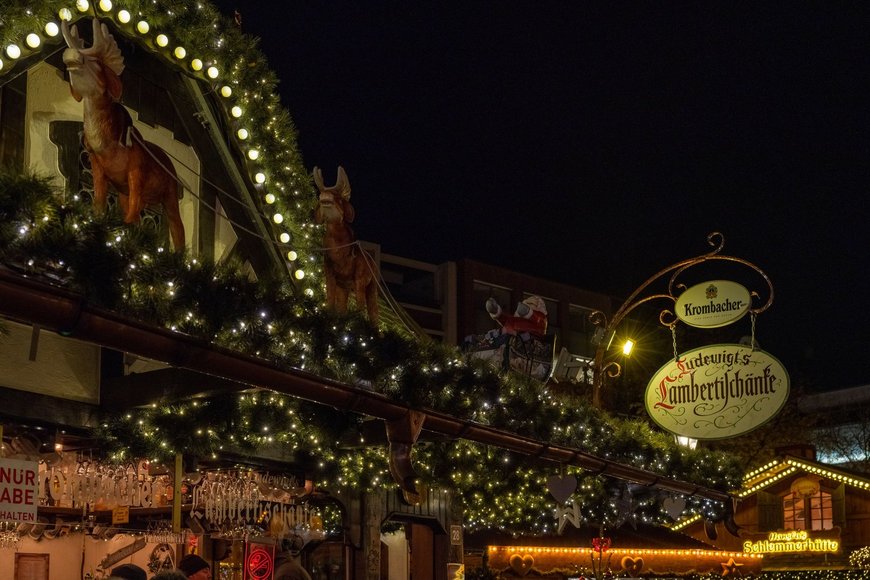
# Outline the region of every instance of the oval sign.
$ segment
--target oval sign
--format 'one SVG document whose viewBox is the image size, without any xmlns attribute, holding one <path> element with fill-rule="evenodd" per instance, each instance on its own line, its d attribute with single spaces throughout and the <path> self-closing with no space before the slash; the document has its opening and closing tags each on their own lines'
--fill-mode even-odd
<svg viewBox="0 0 870 580">
<path fill-rule="evenodd" d="M 724 280 L 712 280 L 690 287 L 676 299 L 675 313 L 678 318 L 690 326 L 702 328 L 716 328 L 728 325 L 738 320 L 747 313 L 751 305 L 751 299 L 750 292 L 743 286 L 735 282 Z"/>
<path fill-rule="evenodd" d="M 646 387 L 645 404 L 648 414 L 659 426 L 677 435 L 698 439 L 711 440 L 729 438 L 747 433 L 762 425 L 778 414 L 788 398 L 790 381 L 786 370 L 778 360 L 764 351 L 737 344 L 718 344 L 691 350 L 670 361 L 658 370 Z"/>
</svg>

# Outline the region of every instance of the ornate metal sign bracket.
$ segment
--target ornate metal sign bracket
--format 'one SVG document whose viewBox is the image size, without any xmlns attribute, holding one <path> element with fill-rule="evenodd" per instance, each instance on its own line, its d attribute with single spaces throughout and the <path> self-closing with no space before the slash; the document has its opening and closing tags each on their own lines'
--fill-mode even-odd
<svg viewBox="0 0 870 580">
<path fill-rule="evenodd" d="M 608 351 L 617 328 L 624 318 L 640 306 L 656 300 L 664 300 L 673 305 L 660 310 L 659 321 L 663 326 L 674 328 L 678 320 L 675 307 L 678 296 L 688 288 L 680 280 L 681 275 L 691 268 L 707 262 L 720 261 L 733 263 L 745 266 L 759 275 L 767 290 L 749 290 L 751 301 L 748 312 L 753 318 L 753 330 L 755 317 L 769 308 L 774 300 L 774 288 L 767 274 L 755 264 L 742 258 L 722 254 L 725 242 L 724 235 L 719 232 L 712 232 L 707 237 L 707 243 L 712 249 L 708 252 L 673 264 L 661 270 L 649 278 L 636 288 L 609 320 L 603 311 L 593 311 L 589 316 L 589 321 L 599 329 L 595 332 L 601 339 L 596 350 L 593 366 L 593 406 L 601 408 L 601 392 L 605 379 L 618 377 L 621 373 L 621 367 L 617 361 L 607 360 Z M 651 292 L 649 286 L 669 276 L 666 292 Z"/>
</svg>

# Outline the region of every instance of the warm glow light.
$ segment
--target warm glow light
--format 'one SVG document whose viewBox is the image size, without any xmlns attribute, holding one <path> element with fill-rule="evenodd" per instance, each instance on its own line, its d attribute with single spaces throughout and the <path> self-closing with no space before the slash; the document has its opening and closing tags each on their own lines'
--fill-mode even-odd
<svg viewBox="0 0 870 580">
<path fill-rule="evenodd" d="M 249 133 L 246 128 L 241 128 L 237 131 L 237 135 L 240 140 L 245 140 L 249 137 Z"/>
<path fill-rule="evenodd" d="M 36 48 L 41 44 L 41 39 L 39 35 L 35 33 L 30 33 L 26 36 L 25 43 L 31 48 Z"/>
<path fill-rule="evenodd" d="M 63 8 L 59 10 L 58 14 L 59 18 L 66 21 L 70 21 L 72 18 L 72 12 L 67 8 Z"/>
<path fill-rule="evenodd" d="M 46 34 L 51 37 L 54 37 L 58 35 L 60 30 L 58 24 L 52 21 L 46 23 L 44 29 Z"/>
<path fill-rule="evenodd" d="M 230 86 L 224 85 L 220 90 L 222 96 L 226 98 L 230 97 L 232 94 L 232 89 Z"/>
<path fill-rule="evenodd" d="M 130 22 L 131 18 L 131 14 L 126 10 L 120 10 L 118 13 L 118 19 L 120 22 L 125 24 Z"/>
<path fill-rule="evenodd" d="M 623 346 L 622 351 L 624 355 L 629 356 L 631 353 L 635 344 L 633 340 L 627 338 Z"/>
<path fill-rule="evenodd" d="M 241 107 L 237 106 L 233 106 L 231 109 L 231 115 L 235 118 L 240 118 L 243 113 Z"/>
<path fill-rule="evenodd" d="M 0 61 L 0 69 L 1 71 L 3 67 L 3 63 L 1 59 Z"/>
<path fill-rule="evenodd" d="M 291 250 L 287 252 L 287 256 L 288 260 L 292 262 L 297 260 L 298 258 L 298 253 L 295 251 Z"/>
<path fill-rule="evenodd" d="M 282 243 L 286 244 L 290 242 L 291 238 L 290 234 L 288 232 L 284 232 L 280 234 L 279 238 Z"/>
<path fill-rule="evenodd" d="M 142 20 L 138 22 L 136 27 L 138 32 L 141 34 L 147 34 L 150 30 L 150 26 L 147 21 Z"/>
<path fill-rule="evenodd" d="M 157 45 L 161 47 L 165 47 L 168 45 L 169 41 L 168 37 L 164 34 L 159 34 L 156 38 L 155 40 Z"/>
<path fill-rule="evenodd" d="M 89 10 L 90 6 L 88 1 L 86 0 L 77 0 L 76 2 L 76 6 L 77 10 L 81 12 L 85 12 Z"/>
<path fill-rule="evenodd" d="M 183 46 L 179 46 L 175 48 L 174 52 L 174 56 L 178 59 L 184 59 L 186 56 L 186 50 Z"/>
<path fill-rule="evenodd" d="M 111 0 L 100 0 L 99 2 L 99 6 L 102 11 L 107 12 L 111 10 L 113 5 L 112 4 Z"/>
<path fill-rule="evenodd" d="M 251 149 L 248 151 L 248 155 L 249 159 L 253 160 L 257 160 L 258 159 L 260 154 L 258 150 L 256 149 Z"/>
<path fill-rule="evenodd" d="M 274 223 L 279 224 L 283 222 L 284 218 L 282 214 L 280 213 L 275 213 L 277 214 L 274 214 L 272 220 L 273 218 Z"/>
<path fill-rule="evenodd" d="M 210 66 L 207 70 L 207 76 L 211 79 L 216 79 L 219 75 L 219 70 L 214 66 Z"/>
<path fill-rule="evenodd" d="M 265 183 L 266 179 L 265 173 L 259 172 L 255 174 L 254 178 L 256 183 L 261 184 Z"/>
<path fill-rule="evenodd" d="M 6 47 L 6 52 L 7 56 L 12 59 L 18 59 L 21 55 L 21 50 L 16 44 L 11 44 Z"/>
<path fill-rule="evenodd" d="M 274 204 L 276 200 L 276 196 L 272 193 L 268 193 L 265 197 L 265 200 L 267 204 Z"/>
<path fill-rule="evenodd" d="M 294 274 L 295 278 L 299 280 L 303 279 L 305 275 L 304 271 L 300 269 L 299 269 L 294 272 Z"/>
</svg>

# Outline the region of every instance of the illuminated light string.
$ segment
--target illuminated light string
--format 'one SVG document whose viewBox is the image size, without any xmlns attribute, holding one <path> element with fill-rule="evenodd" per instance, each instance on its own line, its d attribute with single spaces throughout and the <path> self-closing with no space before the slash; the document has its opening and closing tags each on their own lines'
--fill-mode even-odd
<svg viewBox="0 0 870 580">
<path fill-rule="evenodd" d="M 764 554 L 749 554 L 742 552 L 734 552 L 692 549 L 665 549 L 631 548 L 619 546 L 607 548 L 606 553 L 634 555 L 651 555 L 724 558 L 759 559 L 763 559 Z M 491 553 L 505 552 L 512 553 L 551 554 L 562 554 L 581 555 L 598 553 L 590 548 L 534 546 L 496 546 L 490 545 L 487 550 Z"/>
</svg>

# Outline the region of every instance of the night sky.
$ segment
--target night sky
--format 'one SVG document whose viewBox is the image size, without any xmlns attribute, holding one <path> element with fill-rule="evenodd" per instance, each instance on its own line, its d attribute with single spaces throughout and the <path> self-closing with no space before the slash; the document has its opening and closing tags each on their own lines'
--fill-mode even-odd
<svg viewBox="0 0 870 580">
<path fill-rule="evenodd" d="M 725 234 L 725 253 L 751 261 L 768 273 L 775 288 L 774 305 L 757 320 L 757 337 L 764 349 L 781 359 L 793 378 L 821 390 L 870 384 L 870 353 L 867 199 L 870 183 L 870 5 L 860 3 L 813 6 L 762 4 L 739 10 L 727 3 L 501 2 L 359 2 L 329 1 L 262 3 L 217 1 L 227 14 L 241 4 L 242 31 L 262 38 L 261 48 L 281 81 L 281 98 L 296 123 L 306 168 L 321 166 L 329 183 L 343 164 L 352 184 L 358 237 L 381 244 L 383 251 L 431 262 L 472 258 L 623 298 L 663 267 L 707 251 L 706 235 L 715 230 Z"/>
</svg>

